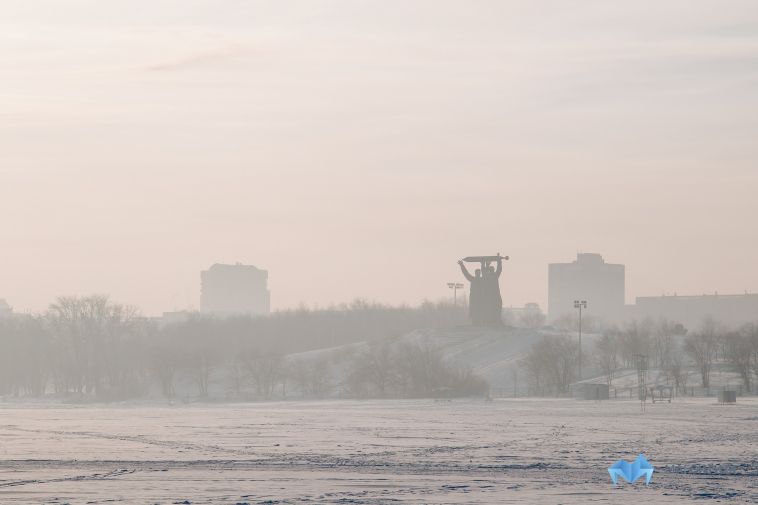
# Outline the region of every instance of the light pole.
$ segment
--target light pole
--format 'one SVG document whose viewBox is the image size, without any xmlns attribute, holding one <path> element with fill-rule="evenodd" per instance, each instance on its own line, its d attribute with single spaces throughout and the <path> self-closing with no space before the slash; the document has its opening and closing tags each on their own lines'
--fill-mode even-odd
<svg viewBox="0 0 758 505">
<path fill-rule="evenodd" d="M 587 300 L 574 300 L 574 308 L 579 310 L 579 325 L 578 329 L 579 351 L 578 361 L 579 375 L 578 380 L 582 380 L 582 341 L 581 343 L 582 335 L 582 310 L 587 308 Z"/>
<path fill-rule="evenodd" d="M 448 288 L 453 289 L 454 293 L 454 306 L 457 306 L 457 290 L 460 289 L 464 288 L 464 284 L 462 283 L 451 282 L 447 283 Z"/>
</svg>

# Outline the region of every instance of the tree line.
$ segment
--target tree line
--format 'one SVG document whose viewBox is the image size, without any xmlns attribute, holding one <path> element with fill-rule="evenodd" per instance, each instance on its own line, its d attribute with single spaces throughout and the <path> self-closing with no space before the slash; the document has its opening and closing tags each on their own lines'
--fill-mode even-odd
<svg viewBox="0 0 758 505">
<path fill-rule="evenodd" d="M 350 361 L 349 370 L 345 383 L 346 391 L 351 397 L 367 398 L 462 397 L 488 394 L 489 386 L 487 382 L 473 373 L 469 368 L 457 366 L 445 361 L 439 348 L 426 341 L 394 343 L 383 341 L 375 341 L 364 351 L 359 353 Z"/>
<path fill-rule="evenodd" d="M 266 317 L 241 317 L 218 319 L 194 314 L 183 321 L 169 324 L 143 317 L 135 308 L 111 301 L 107 296 L 95 295 L 83 297 L 59 297 L 43 314 L 19 316 L 0 320 L 0 395 L 39 396 L 51 394 L 97 400 L 119 400 L 157 394 L 170 398 L 181 394 L 207 398 L 213 389 L 225 398 L 271 398 L 292 388 L 300 396 L 319 396 L 333 393 L 337 386 L 330 370 L 336 366 L 345 367 L 348 359 L 357 362 L 368 358 L 361 353 L 349 356 L 329 355 L 329 359 L 301 361 L 284 358 L 288 355 L 365 341 L 390 340 L 418 328 L 460 325 L 466 321 L 465 308 L 447 303 L 425 303 L 417 307 L 393 307 L 357 300 L 350 304 L 315 310 L 304 308 L 278 312 Z M 368 396 L 376 394 L 409 395 L 430 394 L 435 387 L 449 387 L 452 373 L 439 359 L 433 376 L 426 382 L 400 373 L 397 367 L 393 369 L 397 378 L 408 377 L 408 385 L 401 387 L 399 378 L 384 393 L 367 386 L 359 386 L 354 374 L 352 384 L 343 388 L 349 394 Z M 414 349 L 405 349 L 408 358 Z"/>
<path fill-rule="evenodd" d="M 689 331 L 680 324 L 665 319 L 655 320 L 632 321 L 621 327 L 610 327 L 602 330 L 589 349 L 582 349 L 589 371 L 604 376 L 608 385 L 612 386 L 614 377 L 619 370 L 635 368 L 635 355 L 648 355 L 649 367 L 660 370 L 667 383 L 680 392 L 687 387 L 691 371 L 697 376 L 702 387 L 707 388 L 711 386 L 711 373 L 717 364 L 739 374 L 745 391 L 754 391 L 758 385 L 758 324 L 747 324 L 737 328 L 730 328 L 711 318 L 705 318 L 699 327 Z M 579 347 L 575 336 L 566 333 L 557 335 L 545 335 L 537 342 L 520 362 L 520 368 L 526 373 L 530 394 L 544 396 L 560 396 L 569 393 L 569 385 L 577 381 Z"/>
</svg>

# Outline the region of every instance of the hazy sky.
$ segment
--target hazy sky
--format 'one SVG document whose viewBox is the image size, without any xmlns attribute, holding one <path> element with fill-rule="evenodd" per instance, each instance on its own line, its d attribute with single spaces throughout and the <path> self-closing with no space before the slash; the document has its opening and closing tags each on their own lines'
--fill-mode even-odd
<svg viewBox="0 0 758 505">
<path fill-rule="evenodd" d="M 627 298 L 665 293 L 741 292 L 758 289 L 758 1 L 459 1 L 45 0 L 0 0 L 0 296 L 20 311 L 41 311 L 58 294 L 107 293 L 150 314 L 199 304 L 199 271 L 216 262 L 245 262 L 268 269 L 274 308 L 346 301 L 358 296 L 392 303 L 447 296 L 446 281 L 461 279 L 455 260 L 468 254 L 510 253 L 502 284 L 505 305 L 547 301 L 547 262 L 572 260 L 577 251 L 596 252 L 627 266 Z"/>
</svg>

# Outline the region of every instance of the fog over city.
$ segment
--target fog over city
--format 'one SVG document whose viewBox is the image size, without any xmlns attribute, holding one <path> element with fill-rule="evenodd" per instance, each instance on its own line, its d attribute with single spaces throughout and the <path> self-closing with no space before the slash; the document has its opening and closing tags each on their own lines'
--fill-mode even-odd
<svg viewBox="0 0 758 505">
<path fill-rule="evenodd" d="M 3 293 L 19 311 L 39 312 L 60 294 L 107 293 L 150 314 L 199 306 L 197 271 L 217 262 L 258 264 L 270 270 L 274 309 L 345 302 L 357 297 L 389 303 L 416 303 L 445 296 L 444 285 L 458 272 L 451 260 L 479 250 L 511 254 L 503 296 L 505 306 L 547 302 L 547 262 L 572 260 L 576 252 L 598 252 L 629 267 L 627 298 L 665 293 L 694 294 L 758 290 L 757 233 L 745 218 L 758 213 L 756 158 L 756 5 L 750 1 L 697 1 L 573 2 L 429 1 L 395 2 L 59 0 L 4 0 L 0 20 L 1 78 L 0 207 L 3 217 Z"/>
<path fill-rule="evenodd" d="M 703 501 L 758 503 L 758 168 L 758 3 L 750 0 L 582 0 L 0 0 L 0 456 L 0 504 L 484 504 L 689 503 Z"/>
</svg>

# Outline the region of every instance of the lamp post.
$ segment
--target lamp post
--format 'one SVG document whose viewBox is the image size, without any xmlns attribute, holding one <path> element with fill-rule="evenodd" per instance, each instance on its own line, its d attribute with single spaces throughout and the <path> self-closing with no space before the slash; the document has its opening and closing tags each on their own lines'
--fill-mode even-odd
<svg viewBox="0 0 758 505">
<path fill-rule="evenodd" d="M 462 283 L 451 282 L 447 283 L 448 288 L 453 289 L 454 293 L 454 306 L 457 306 L 457 290 L 460 289 L 464 288 L 464 284 Z"/>
<path fill-rule="evenodd" d="M 579 310 L 579 315 L 578 337 L 579 345 L 579 350 L 578 363 L 579 373 L 578 380 L 582 380 L 582 341 L 581 343 L 582 335 L 582 310 L 587 308 L 587 300 L 574 300 L 574 308 Z"/>
</svg>

